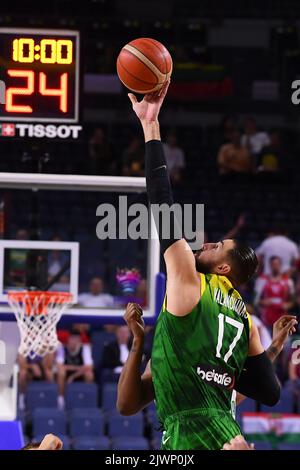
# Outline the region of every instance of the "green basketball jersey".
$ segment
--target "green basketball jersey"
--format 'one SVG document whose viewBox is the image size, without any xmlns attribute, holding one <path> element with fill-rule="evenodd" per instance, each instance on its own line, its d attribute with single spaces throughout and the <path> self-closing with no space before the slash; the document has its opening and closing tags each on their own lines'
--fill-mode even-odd
<svg viewBox="0 0 300 470">
<path fill-rule="evenodd" d="M 168 312 L 163 305 L 157 322 L 151 360 L 151 368 L 155 392 L 157 411 L 159 419 L 163 424 L 173 415 L 178 413 L 199 410 L 216 410 L 227 413 L 231 413 L 231 397 L 235 382 L 242 370 L 244 362 L 248 354 L 249 333 L 251 325 L 249 316 L 242 298 L 226 277 L 210 274 L 206 275 L 200 274 L 201 282 L 201 299 L 189 315 L 182 317 L 177 317 Z"/>
</svg>

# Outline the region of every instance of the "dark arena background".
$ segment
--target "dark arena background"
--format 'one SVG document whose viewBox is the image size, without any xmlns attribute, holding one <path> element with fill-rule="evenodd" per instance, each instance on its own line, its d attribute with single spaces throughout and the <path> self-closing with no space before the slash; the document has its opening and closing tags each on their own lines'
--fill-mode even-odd
<svg viewBox="0 0 300 470">
<path fill-rule="evenodd" d="M 173 71 L 170 86 L 160 114 L 161 131 L 175 202 L 182 204 L 204 204 L 204 241 L 215 242 L 228 238 L 236 238 L 253 246 L 260 261 L 255 279 L 239 288 L 265 349 L 271 344 L 273 323 L 284 314 L 299 316 L 300 296 L 300 171 L 300 3 L 295 0 L 259 1 L 139 0 L 87 0 L 80 2 L 53 0 L 42 7 L 40 2 L 11 0 L 1 4 L 0 21 L 0 340 L 0 449 L 19 449 L 31 442 L 39 442 L 50 432 L 62 439 L 64 450 L 132 450 L 156 450 L 160 448 L 162 433 L 154 402 L 133 416 L 122 416 L 116 409 L 117 384 L 133 340 L 123 317 L 128 302 L 138 302 L 144 310 L 145 330 L 142 371 L 150 358 L 156 322 L 165 293 L 165 265 L 156 239 L 131 239 L 126 232 L 133 217 L 128 212 L 129 205 L 139 203 L 147 205 L 144 159 L 145 149 L 142 130 L 116 71 L 116 60 L 123 46 L 135 38 L 152 38 L 163 43 L 173 58 Z M 247 398 L 236 408 L 236 418 L 247 441 L 254 443 L 256 450 L 300 450 L 300 387 L 299 332 L 296 327 L 274 364 L 282 388 L 280 401 L 272 408 Z M 116 234 L 105 235 L 103 220 L 106 211 L 115 210 Z M 54 350 L 44 354 L 45 340 L 55 344 Z M 42 304 L 34 304 L 37 291 L 42 293 Z M 53 318 L 51 338 L 44 334 Z"/>
</svg>

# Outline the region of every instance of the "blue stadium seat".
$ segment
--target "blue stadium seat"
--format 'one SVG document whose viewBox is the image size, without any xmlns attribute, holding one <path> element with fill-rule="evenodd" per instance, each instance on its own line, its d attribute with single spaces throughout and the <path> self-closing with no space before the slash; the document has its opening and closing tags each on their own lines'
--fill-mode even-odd
<svg viewBox="0 0 300 470">
<path fill-rule="evenodd" d="M 120 375 L 116 373 L 115 373 L 113 369 L 106 368 L 102 368 L 100 376 L 101 384 L 108 383 L 118 383 Z"/>
<path fill-rule="evenodd" d="M 141 413 L 131 416 L 122 416 L 117 412 L 113 412 L 108 419 L 108 433 L 110 437 L 128 436 L 132 437 L 137 436 L 142 438 L 144 429 L 143 414 Z"/>
<path fill-rule="evenodd" d="M 147 413 L 151 413 L 156 411 L 156 406 L 154 401 L 152 401 L 145 409 Z"/>
<path fill-rule="evenodd" d="M 78 409 L 73 409 L 70 415 L 70 433 L 72 437 L 85 436 L 99 436 L 103 435 L 104 427 L 104 422 L 103 415 L 100 409 L 96 408 L 80 408 Z"/>
<path fill-rule="evenodd" d="M 300 442 L 296 443 L 280 443 L 277 448 L 279 450 L 300 450 Z"/>
<path fill-rule="evenodd" d="M 56 384 L 47 382 L 31 382 L 28 386 L 26 394 L 26 402 L 27 408 L 31 411 L 37 408 L 41 408 L 45 407 L 52 408 L 56 408 L 57 406 L 58 389 Z"/>
<path fill-rule="evenodd" d="M 85 436 L 83 437 L 78 437 L 74 439 L 73 444 L 73 449 L 76 450 L 109 450 L 110 448 L 110 443 L 109 438 L 105 437 Z"/>
<path fill-rule="evenodd" d="M 293 412 L 294 402 L 294 397 L 293 393 L 291 389 L 287 387 L 283 387 L 281 391 L 281 394 L 279 402 L 274 406 L 273 407 L 269 407 L 265 405 L 261 405 L 261 411 L 263 412 L 276 413 L 291 413 Z"/>
<path fill-rule="evenodd" d="M 162 433 L 160 433 L 160 436 L 158 435 L 153 438 L 151 442 L 151 446 L 153 450 L 160 450 L 161 446 L 161 443 Z"/>
<path fill-rule="evenodd" d="M 149 443 L 146 438 L 140 437 L 133 437 L 121 436 L 112 440 L 112 449 L 115 450 L 148 450 L 149 448 Z"/>
<path fill-rule="evenodd" d="M 102 408 L 104 411 L 111 410 L 116 410 L 117 394 L 117 384 L 115 383 L 106 383 L 103 385 L 102 394 Z"/>
<path fill-rule="evenodd" d="M 69 436 L 65 435 L 58 435 L 58 437 L 62 440 L 63 444 L 63 446 L 62 450 L 70 450 L 71 448 L 71 441 Z M 38 436 L 37 436 L 32 439 L 33 442 L 41 442 L 45 436 L 45 434 L 42 435 Z"/>
<path fill-rule="evenodd" d="M 33 435 L 36 436 L 44 435 L 48 433 L 52 433 L 58 435 L 66 435 L 66 419 L 65 412 L 57 409 L 49 408 L 38 408 L 33 411 L 32 417 L 33 419 Z"/>
<path fill-rule="evenodd" d="M 98 397 L 98 389 L 96 384 L 93 383 L 75 382 L 67 385 L 65 394 L 66 406 L 67 409 L 80 408 L 88 408 L 97 407 Z"/>
</svg>

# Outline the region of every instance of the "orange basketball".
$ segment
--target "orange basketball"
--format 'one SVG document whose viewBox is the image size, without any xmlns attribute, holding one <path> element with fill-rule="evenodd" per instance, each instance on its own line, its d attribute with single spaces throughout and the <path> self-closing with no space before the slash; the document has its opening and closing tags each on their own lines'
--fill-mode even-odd
<svg viewBox="0 0 300 470">
<path fill-rule="evenodd" d="M 117 72 L 120 79 L 125 86 L 132 91 L 143 94 L 150 93 L 159 90 L 171 75 L 172 71 L 172 59 L 170 54 L 166 48 L 159 42 L 153 39 L 147 38 L 140 38 L 130 42 L 123 47 L 117 59 Z"/>
</svg>

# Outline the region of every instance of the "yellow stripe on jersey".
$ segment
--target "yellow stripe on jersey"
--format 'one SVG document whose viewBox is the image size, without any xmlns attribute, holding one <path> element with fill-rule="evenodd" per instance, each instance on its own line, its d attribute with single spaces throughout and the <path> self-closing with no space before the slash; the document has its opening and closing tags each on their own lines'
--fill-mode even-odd
<svg viewBox="0 0 300 470">
<path fill-rule="evenodd" d="M 205 275 L 203 273 L 199 273 L 200 281 L 200 296 L 202 297 L 206 288 L 206 282 Z"/>
<path fill-rule="evenodd" d="M 252 319 L 249 313 L 246 311 L 248 319 L 249 327 L 249 338 L 250 336 L 252 325 Z"/>
</svg>

